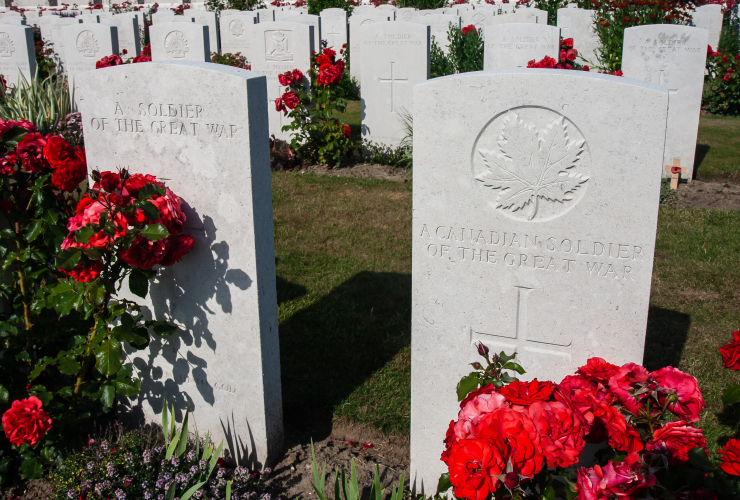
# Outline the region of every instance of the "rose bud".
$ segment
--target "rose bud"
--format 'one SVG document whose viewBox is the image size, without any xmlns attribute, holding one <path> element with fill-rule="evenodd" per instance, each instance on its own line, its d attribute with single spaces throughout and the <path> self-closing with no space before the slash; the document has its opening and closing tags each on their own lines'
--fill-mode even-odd
<svg viewBox="0 0 740 500">
<path fill-rule="evenodd" d="M 477 347 L 478 353 L 482 356 L 486 356 L 489 352 L 489 348 L 482 343 L 480 341 L 477 345 Z"/>
</svg>

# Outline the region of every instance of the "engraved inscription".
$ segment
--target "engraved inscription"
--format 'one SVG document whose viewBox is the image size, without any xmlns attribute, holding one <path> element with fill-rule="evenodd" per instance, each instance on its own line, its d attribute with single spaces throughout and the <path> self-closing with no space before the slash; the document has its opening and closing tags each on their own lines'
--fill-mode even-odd
<svg viewBox="0 0 740 500">
<path fill-rule="evenodd" d="M 76 42 L 76 47 L 79 53 L 85 57 L 90 58 L 95 57 L 99 50 L 99 44 L 96 36 L 91 31 L 87 30 L 81 32 L 78 36 Z"/>
<path fill-rule="evenodd" d="M 377 34 L 374 40 L 365 40 L 363 45 L 370 46 L 418 46 L 422 45 L 422 41 L 412 39 L 412 34 Z"/>
<path fill-rule="evenodd" d="M 8 33 L 0 32 L 0 57 L 11 57 L 15 49 L 14 48 L 13 42 Z"/>
<path fill-rule="evenodd" d="M 523 50 L 536 50 L 536 49 L 552 51 L 556 48 L 552 43 L 548 43 L 548 39 L 544 37 L 534 36 L 515 36 L 511 37 L 502 37 L 501 41 L 497 43 L 492 41 L 486 45 L 490 48 L 496 48 L 502 50 L 512 51 Z"/>
<path fill-rule="evenodd" d="M 242 22 L 238 19 L 233 19 L 229 24 L 229 31 L 233 37 L 237 38 L 241 37 L 244 33 L 244 27 Z"/>
<path fill-rule="evenodd" d="M 559 113 L 539 107 L 521 107 L 504 112 L 487 124 L 474 146 L 472 157 L 473 176 L 496 211 L 516 220 L 543 221 L 557 218 L 572 209 L 583 196 L 588 182 L 590 170 L 590 154 L 584 137 L 572 122 Z"/>
<path fill-rule="evenodd" d="M 183 58 L 189 50 L 189 46 L 188 41 L 183 32 L 175 30 L 169 33 L 165 38 L 164 43 L 166 52 L 173 58 Z"/>
<path fill-rule="evenodd" d="M 548 234 L 525 233 L 498 229 L 469 228 L 434 224 L 423 224 L 418 238 L 427 257 L 446 260 L 465 265 L 486 265 L 511 270 L 528 269 L 535 272 L 552 273 L 629 283 L 636 282 L 639 278 L 650 279 L 651 265 L 645 258 L 647 254 L 646 245 L 581 238 L 565 237 Z"/>
<path fill-rule="evenodd" d="M 660 57 L 670 53 L 697 53 L 707 49 L 694 46 L 689 46 L 690 35 L 684 34 L 672 33 L 660 32 L 656 38 L 640 38 L 637 45 L 632 45 L 627 47 L 627 51 L 633 52 L 639 50 L 643 56 L 647 61 L 651 56 Z"/>
<path fill-rule="evenodd" d="M 280 30 L 270 30 L 264 32 L 265 40 L 265 58 L 269 61 L 293 61 L 292 44 L 292 31 Z"/>
</svg>

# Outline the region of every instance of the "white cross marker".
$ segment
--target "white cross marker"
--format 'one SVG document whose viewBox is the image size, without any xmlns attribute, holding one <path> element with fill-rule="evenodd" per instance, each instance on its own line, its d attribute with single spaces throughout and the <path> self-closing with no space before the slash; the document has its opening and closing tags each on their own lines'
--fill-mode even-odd
<svg viewBox="0 0 740 500">
<path fill-rule="evenodd" d="M 390 78 L 386 79 L 378 77 L 378 81 L 382 83 L 390 83 L 390 94 L 391 98 L 390 100 L 391 110 L 390 108 L 391 113 L 395 113 L 394 100 L 394 94 L 393 90 L 395 82 L 408 83 L 408 78 L 394 78 L 393 74 L 393 70 L 394 62 L 391 62 L 390 73 Z"/>
</svg>

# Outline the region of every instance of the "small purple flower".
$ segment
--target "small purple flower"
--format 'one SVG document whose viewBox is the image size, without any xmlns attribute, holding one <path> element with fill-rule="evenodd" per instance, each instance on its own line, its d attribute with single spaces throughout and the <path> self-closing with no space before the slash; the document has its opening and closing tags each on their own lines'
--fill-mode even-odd
<svg viewBox="0 0 740 500">
<path fill-rule="evenodd" d="M 94 490 L 97 495 L 102 495 L 102 492 L 104 487 L 102 483 L 99 483 L 95 485 Z"/>
<path fill-rule="evenodd" d="M 67 493 L 67 497 L 72 500 L 73 500 L 76 498 L 77 494 L 76 490 L 72 489 L 70 489 Z"/>
<path fill-rule="evenodd" d="M 122 490 L 120 488 L 115 491 L 115 495 L 118 500 L 125 500 L 126 498 L 126 493 Z"/>
<path fill-rule="evenodd" d="M 152 498 L 152 494 L 151 491 L 147 490 L 145 491 L 144 492 L 143 497 L 145 500 L 149 500 Z"/>
<path fill-rule="evenodd" d="M 91 461 L 87 463 L 87 469 L 91 471 L 92 470 L 93 470 L 95 463 L 92 461 Z"/>
</svg>

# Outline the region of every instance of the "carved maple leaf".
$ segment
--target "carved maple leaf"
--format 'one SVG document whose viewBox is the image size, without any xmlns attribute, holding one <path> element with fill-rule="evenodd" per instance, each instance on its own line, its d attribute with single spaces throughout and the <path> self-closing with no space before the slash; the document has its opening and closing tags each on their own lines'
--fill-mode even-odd
<svg viewBox="0 0 740 500">
<path fill-rule="evenodd" d="M 576 165 L 584 150 L 584 140 L 574 141 L 568 136 L 568 127 L 563 118 L 559 117 L 544 129 L 538 131 L 533 124 L 526 122 L 514 113 L 510 113 L 505 119 L 501 134 L 497 140 L 498 150 L 494 151 L 481 149 L 477 150 L 489 170 L 479 175 L 475 178 L 491 189 L 499 190 L 496 207 L 514 212 L 521 210 L 529 205 L 533 208 L 527 219 L 531 220 L 537 215 L 540 200 L 563 203 L 570 200 L 570 195 L 587 181 L 588 177 L 571 171 Z"/>
</svg>

